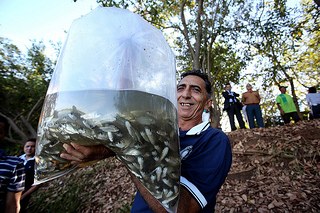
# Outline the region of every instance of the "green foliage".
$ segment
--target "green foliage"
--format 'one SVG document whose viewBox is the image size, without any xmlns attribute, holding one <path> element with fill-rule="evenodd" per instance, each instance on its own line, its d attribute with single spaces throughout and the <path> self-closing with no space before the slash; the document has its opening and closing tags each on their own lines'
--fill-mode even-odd
<svg viewBox="0 0 320 213">
<path fill-rule="evenodd" d="M 302 17 L 298 23 L 295 27 L 295 37 L 301 36 L 299 38 L 299 45 L 296 47 L 300 49 L 298 56 L 296 57 L 297 63 L 295 67 L 296 71 L 296 77 L 299 81 L 299 83 L 305 87 L 315 86 L 319 86 L 320 76 L 320 51 L 319 53 L 320 45 L 320 23 L 319 8 L 316 7 L 316 5 L 309 1 L 305 0 L 301 2 L 304 13 Z"/>
<path fill-rule="evenodd" d="M 248 79 L 261 82 L 262 86 L 266 91 L 272 93 L 273 85 L 284 83 L 291 86 L 291 94 L 297 101 L 296 87 L 298 82 L 303 85 L 319 83 L 319 78 L 313 76 L 319 76 L 319 35 L 318 10 L 312 0 L 303 0 L 304 12 L 295 8 L 290 8 L 286 0 L 263 0 L 249 1 L 244 0 L 182 1 L 141 1 L 137 0 L 121 1 L 99 0 L 98 2 L 105 6 L 115 6 L 125 8 L 140 14 L 148 21 L 166 32 L 166 29 L 172 29 L 166 36 L 171 42 L 177 58 L 177 66 L 179 71 L 189 70 L 193 68 L 205 70 L 214 82 L 214 89 L 216 93 L 214 97 L 214 103 L 220 103 L 220 93 L 223 88 L 223 84 L 229 81 L 236 84 Z M 247 64 L 255 64 L 256 73 L 243 74 Z M 267 114 L 275 111 L 266 111 Z M 303 19 L 299 18 L 304 14 Z"/>
<path fill-rule="evenodd" d="M 42 104 L 53 69 L 54 64 L 52 62 L 44 53 L 45 47 L 42 42 L 36 43 L 35 40 L 25 56 L 13 43 L 12 45 L 8 39 L 0 38 L 0 100 L 1 104 L 0 109 L 1 114 L 11 121 L 11 126 L 8 138 L 9 141 L 19 143 L 23 143 L 26 138 L 31 137 L 35 137 L 37 126 Z"/>
<path fill-rule="evenodd" d="M 210 70 L 212 75 L 212 80 L 215 86 L 215 88 L 224 88 L 224 84 L 231 82 L 235 83 L 239 83 L 240 77 L 240 71 L 244 68 L 246 64 L 237 54 L 231 46 L 232 45 L 228 45 L 216 44 L 212 51 L 211 56 L 212 54 L 212 69 Z"/>
<path fill-rule="evenodd" d="M 151 23 L 155 26 L 160 28 L 164 27 L 168 20 L 173 16 L 178 14 L 179 10 L 179 3 L 176 1 L 170 1 L 162 0 L 158 1 L 148 0 L 143 1 L 139 0 L 121 0 L 117 1 L 111 0 L 97 0 L 97 4 L 98 3 L 105 7 L 116 7 L 126 9 L 128 9 L 136 13 L 141 15 L 144 19 Z"/>
</svg>

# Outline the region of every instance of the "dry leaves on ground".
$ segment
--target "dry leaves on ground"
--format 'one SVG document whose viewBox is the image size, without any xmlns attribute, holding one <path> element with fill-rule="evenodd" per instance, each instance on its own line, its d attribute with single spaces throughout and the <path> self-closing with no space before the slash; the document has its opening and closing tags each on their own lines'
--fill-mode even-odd
<svg viewBox="0 0 320 213">
<path fill-rule="evenodd" d="M 313 121 L 302 121 L 295 125 L 281 126 L 270 128 L 247 130 L 239 130 L 228 134 L 232 142 L 233 148 L 233 164 L 229 175 L 219 194 L 216 209 L 217 212 L 320 212 L 320 206 L 320 120 Z"/>
</svg>

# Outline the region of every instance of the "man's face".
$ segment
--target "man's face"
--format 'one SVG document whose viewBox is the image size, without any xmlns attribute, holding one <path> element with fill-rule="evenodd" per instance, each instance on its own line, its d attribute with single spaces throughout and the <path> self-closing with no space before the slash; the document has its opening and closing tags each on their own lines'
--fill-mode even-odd
<svg viewBox="0 0 320 213">
<path fill-rule="evenodd" d="M 285 87 L 281 87 L 280 90 L 280 91 L 282 94 L 286 93 L 286 88 Z"/>
<path fill-rule="evenodd" d="M 35 142 L 31 141 L 28 141 L 24 146 L 24 151 L 27 156 L 34 156 L 35 154 Z"/>
<path fill-rule="evenodd" d="M 247 87 L 247 91 L 252 92 L 252 86 L 247 86 L 246 89 Z"/>
<path fill-rule="evenodd" d="M 197 76 L 190 75 L 183 78 L 179 83 L 177 87 L 178 105 L 178 113 L 179 119 L 182 119 L 184 121 L 188 121 L 192 119 L 197 119 L 195 120 L 201 122 L 203 110 L 209 108 L 211 102 L 208 98 L 207 92 L 205 88 L 205 83 L 203 79 Z"/>
<path fill-rule="evenodd" d="M 226 85 L 225 88 L 226 91 L 231 91 L 231 87 L 232 89 L 231 85 Z"/>
</svg>

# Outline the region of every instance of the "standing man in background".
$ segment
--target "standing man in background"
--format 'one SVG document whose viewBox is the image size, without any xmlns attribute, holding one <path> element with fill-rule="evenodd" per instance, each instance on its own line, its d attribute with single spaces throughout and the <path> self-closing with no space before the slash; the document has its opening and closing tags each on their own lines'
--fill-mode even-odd
<svg viewBox="0 0 320 213">
<path fill-rule="evenodd" d="M 308 90 L 308 94 L 306 96 L 306 100 L 308 105 L 310 109 L 311 119 L 318 118 L 320 118 L 320 93 L 317 93 L 317 91 L 315 87 L 310 87 Z"/>
<path fill-rule="evenodd" d="M 236 98 L 240 95 L 236 93 L 231 91 L 232 86 L 228 83 L 225 87 L 225 92 L 222 93 L 223 97 L 225 98 L 223 111 L 227 111 L 232 132 L 233 131 L 237 130 L 236 129 L 234 117 L 236 115 L 239 125 L 241 129 L 245 129 L 245 124 L 241 113 L 242 105 L 238 99 Z"/>
<path fill-rule="evenodd" d="M 257 123 L 257 124 L 259 128 L 263 128 L 264 126 L 261 109 L 259 104 L 261 99 L 259 94 L 258 91 L 254 91 L 252 90 L 252 86 L 251 84 L 247 84 L 246 86 L 247 92 L 243 93 L 242 96 L 242 102 L 246 107 L 246 111 L 248 119 L 250 129 L 255 128 L 255 119 Z"/>
<path fill-rule="evenodd" d="M 24 160 L 25 174 L 25 188 L 22 194 L 20 203 L 21 207 L 20 213 L 28 212 L 26 211 L 32 193 L 37 190 L 40 186 L 40 184 L 38 185 L 32 186 L 34 182 L 34 176 L 35 170 L 34 172 L 35 158 L 35 153 L 36 139 L 34 138 L 30 138 L 25 142 L 24 147 L 24 154 L 19 157 L 23 160 Z"/>
<path fill-rule="evenodd" d="M 292 97 L 290 95 L 286 94 L 286 87 L 284 86 L 279 86 L 279 91 L 280 89 L 281 94 L 276 97 L 276 101 L 278 108 L 280 111 L 282 118 L 283 119 L 285 124 L 291 123 L 290 122 L 291 118 L 296 122 L 300 121 L 300 118 L 297 112 L 297 110 Z"/>
</svg>

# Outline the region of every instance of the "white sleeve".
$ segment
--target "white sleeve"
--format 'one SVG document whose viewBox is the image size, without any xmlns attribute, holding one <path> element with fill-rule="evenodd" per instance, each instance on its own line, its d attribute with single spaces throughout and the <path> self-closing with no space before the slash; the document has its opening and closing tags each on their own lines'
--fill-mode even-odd
<svg viewBox="0 0 320 213">
<path fill-rule="evenodd" d="M 201 207 L 202 208 L 203 208 L 207 205 L 207 201 L 203 195 L 194 184 L 193 184 L 185 178 L 181 176 L 180 179 L 180 184 L 186 188 L 194 197 L 197 201 Z"/>
<path fill-rule="evenodd" d="M 312 105 L 311 98 L 309 94 L 306 95 L 306 100 L 309 107 L 313 106 Z"/>
</svg>

